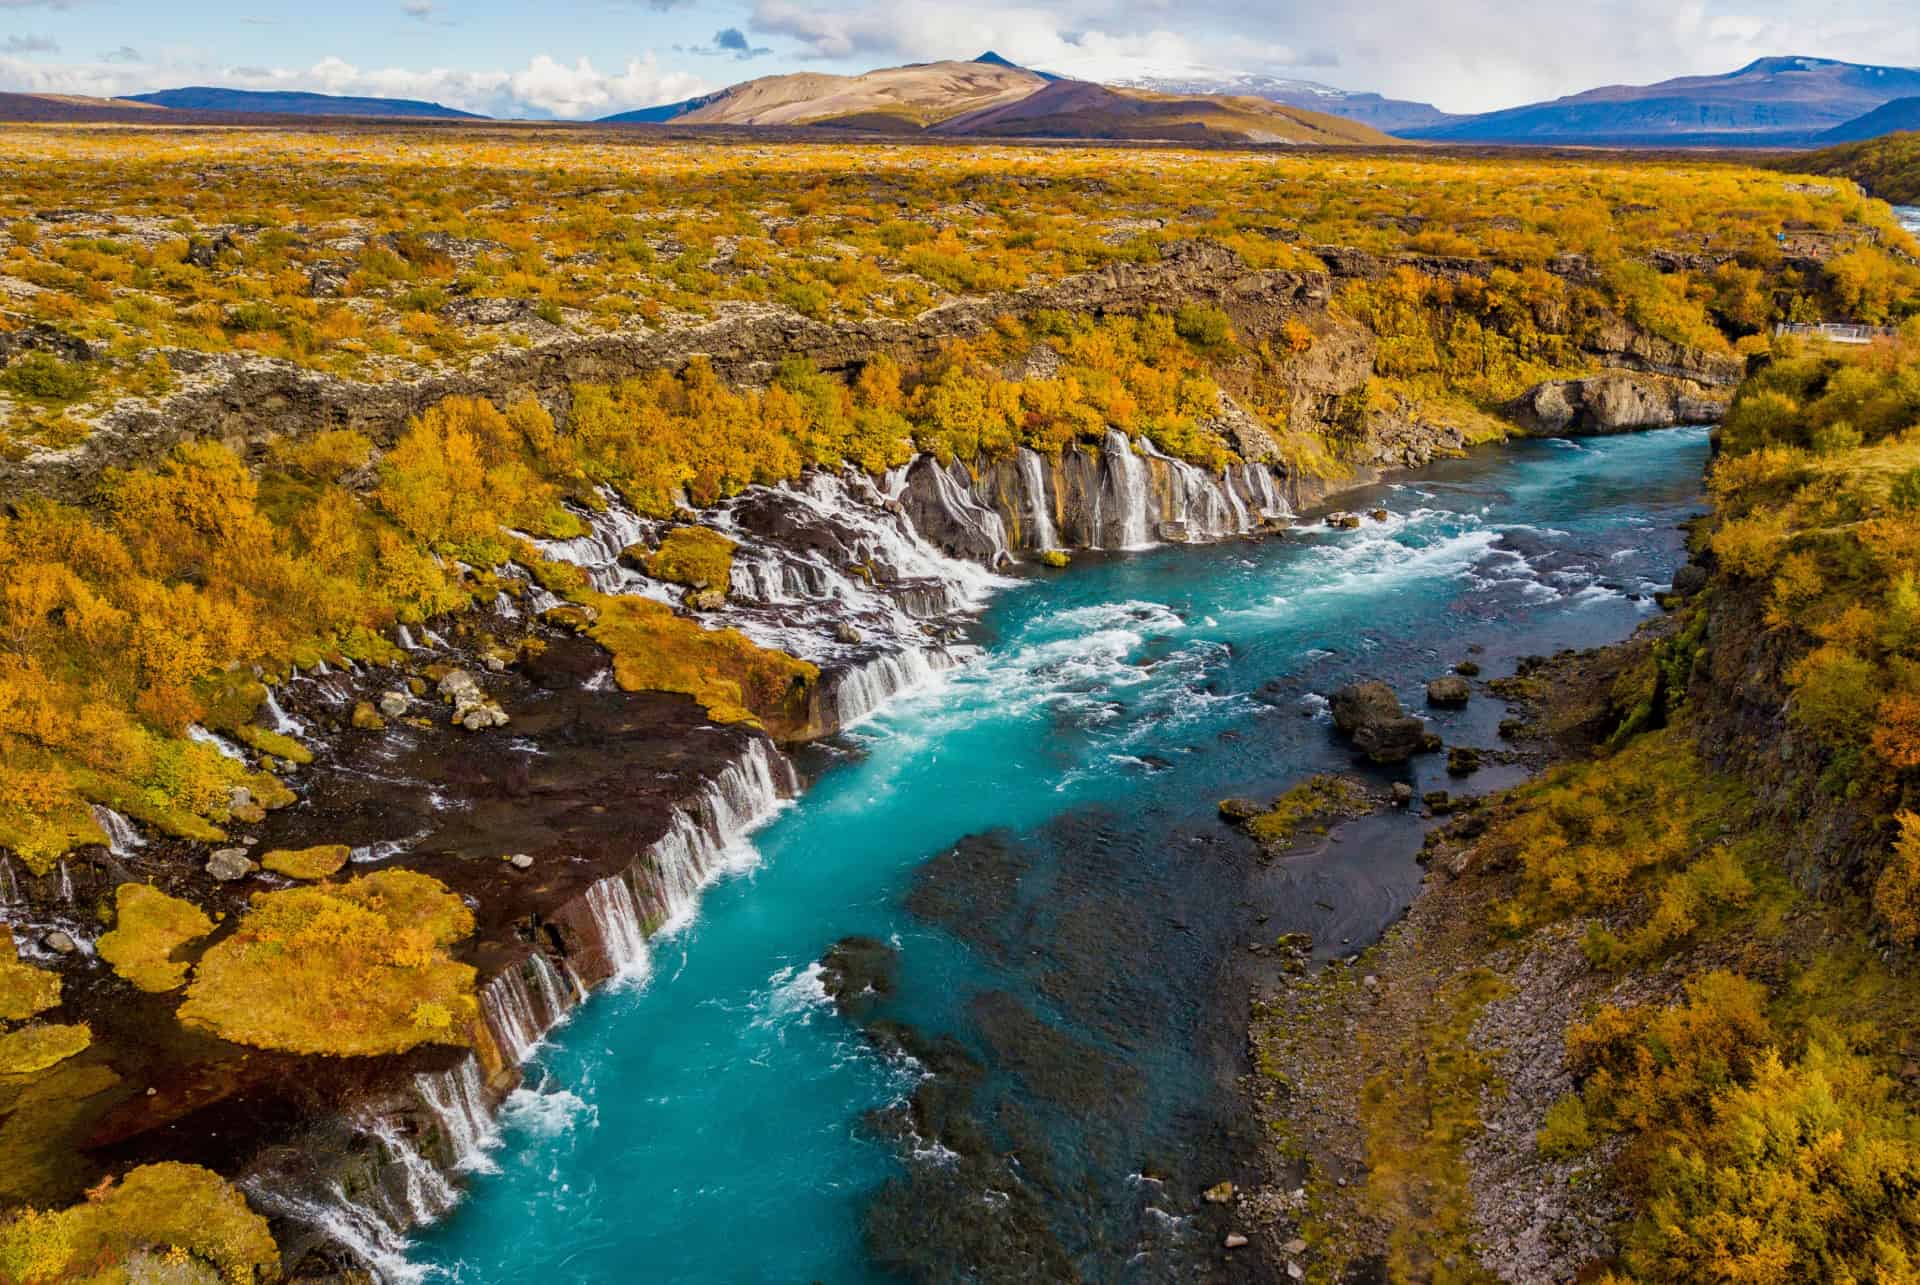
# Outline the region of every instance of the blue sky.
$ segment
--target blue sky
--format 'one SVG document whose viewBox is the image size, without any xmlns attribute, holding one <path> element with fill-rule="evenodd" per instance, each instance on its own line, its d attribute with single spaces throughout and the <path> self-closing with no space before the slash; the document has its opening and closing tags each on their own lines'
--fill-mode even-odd
<svg viewBox="0 0 1920 1285">
<path fill-rule="evenodd" d="M 0 89 L 111 94 L 199 83 L 427 98 L 495 115 L 583 118 L 680 98 L 754 76 L 793 70 L 852 71 L 909 61 L 972 57 L 989 46 L 1020 62 L 1090 78 L 1248 72 L 1297 77 L 1432 102 L 1452 111 L 1485 110 L 1608 84 L 1729 70 L 1761 55 L 1791 53 L 1904 65 L 1920 65 L 1920 29 L 1908 0 L 1619 0 L 1560 5 L 1547 0 L 974 0 L 549 0 L 527 4 L 498 0 L 0 0 Z"/>
</svg>

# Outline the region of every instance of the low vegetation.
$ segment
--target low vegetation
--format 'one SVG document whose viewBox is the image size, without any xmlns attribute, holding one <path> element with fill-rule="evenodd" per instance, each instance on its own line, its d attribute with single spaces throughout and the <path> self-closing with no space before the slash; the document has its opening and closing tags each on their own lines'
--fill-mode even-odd
<svg viewBox="0 0 1920 1285">
<path fill-rule="evenodd" d="M 96 950 L 117 972 L 141 990 L 158 993 L 174 990 L 186 982 L 189 964 L 175 960 L 174 955 L 181 948 L 211 933 L 215 924 L 193 903 L 172 897 L 148 885 L 127 882 L 116 889 L 114 928 L 97 939 Z"/>
<path fill-rule="evenodd" d="M 400 1052 L 427 1043 L 465 1044 L 478 1013 L 474 969 L 449 957 L 447 949 L 473 932 L 473 916 L 459 898 L 429 876 L 394 868 L 338 885 L 303 887 L 257 894 L 232 936 L 214 945 L 200 961 L 178 1014 L 181 1021 L 239 1043 L 290 1052 L 358 1056 Z"/>
<path fill-rule="evenodd" d="M 61 999 L 62 983 L 58 974 L 21 961 L 10 929 L 0 924 L 0 1023 L 25 1021 L 57 1005 Z"/>
<path fill-rule="evenodd" d="M 294 879 L 312 881 L 327 879 L 345 867 L 351 855 L 351 849 L 345 845 L 332 844 L 314 846 L 295 850 L 281 849 L 270 851 L 260 857 L 261 865 L 265 870 Z"/>
<path fill-rule="evenodd" d="M 1841 176 L 1855 181 L 1880 198 L 1900 205 L 1920 205 L 1920 132 L 1896 132 L 1866 141 L 1839 146 L 1793 158 L 1794 169 L 1813 174 Z"/>
<path fill-rule="evenodd" d="M 253 1213 L 235 1189 L 207 1169 L 185 1164 L 163 1163 L 136 1168 L 119 1180 L 102 1182 L 83 1203 L 61 1210 L 26 1209 L 0 1225 L 0 1279 L 16 1285 L 53 1285 L 70 1281 L 185 1282 L 220 1281 L 235 1285 L 252 1285 L 280 1279 L 279 1254 L 265 1219 Z"/>
</svg>

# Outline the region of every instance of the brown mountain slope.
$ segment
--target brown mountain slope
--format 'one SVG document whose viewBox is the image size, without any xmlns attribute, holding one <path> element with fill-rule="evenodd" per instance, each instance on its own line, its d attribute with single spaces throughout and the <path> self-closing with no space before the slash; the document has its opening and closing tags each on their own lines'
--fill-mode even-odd
<svg viewBox="0 0 1920 1285">
<path fill-rule="evenodd" d="M 1388 144 L 1397 141 L 1363 123 L 1248 96 L 1176 95 L 1113 88 L 1088 82 L 1059 81 L 1015 101 L 956 116 L 934 127 L 934 132 L 954 135 L 1000 137 L 1143 139 L 1339 145 Z"/>
<path fill-rule="evenodd" d="M 952 61 L 881 69 L 854 76 L 802 73 L 764 77 L 731 87 L 700 108 L 677 119 L 677 123 L 704 124 L 787 125 L 845 122 L 854 117 L 862 124 L 896 120 L 905 125 L 925 127 L 957 115 L 1014 103 L 1046 84 L 1041 77 L 1024 69 L 971 62 Z"/>
</svg>

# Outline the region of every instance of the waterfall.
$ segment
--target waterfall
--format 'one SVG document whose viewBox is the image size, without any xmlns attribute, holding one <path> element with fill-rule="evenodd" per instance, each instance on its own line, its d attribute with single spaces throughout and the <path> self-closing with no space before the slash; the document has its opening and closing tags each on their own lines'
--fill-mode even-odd
<svg viewBox="0 0 1920 1285">
<path fill-rule="evenodd" d="M 11 859 L 0 852 L 0 884 L 3 884 L 5 893 L 4 899 L 0 899 L 0 904 L 18 904 L 23 900 L 17 879 L 12 868 Z"/>
<path fill-rule="evenodd" d="M 58 862 L 58 875 L 59 897 L 64 904 L 71 905 L 76 901 L 67 861 L 63 859 Z"/>
<path fill-rule="evenodd" d="M 187 738 L 194 743 L 203 745 L 215 750 L 223 756 L 238 761 L 245 761 L 245 756 L 243 752 L 226 739 L 198 724 L 190 724 L 187 729 Z"/>
<path fill-rule="evenodd" d="M 398 1175 L 406 1220 L 411 1225 L 426 1225 L 436 1221 L 458 1202 L 458 1192 L 446 1174 L 402 1132 L 399 1124 L 385 1114 L 374 1114 L 364 1122 L 365 1132 L 384 1150 L 390 1169 Z"/>
<path fill-rule="evenodd" d="M 444 639 L 431 629 L 423 625 L 421 633 L 423 642 L 426 647 L 439 650 L 446 650 L 448 645 Z"/>
<path fill-rule="evenodd" d="M 484 986 L 481 993 L 483 1014 L 505 1059 L 510 1065 L 519 1066 L 526 1062 L 564 1011 L 545 1010 L 537 1003 L 519 966 L 502 972 Z"/>
<path fill-rule="evenodd" d="M 766 741 L 758 738 L 749 743 L 748 751 L 707 784 L 691 802 L 675 809 L 666 834 L 652 845 L 636 869 L 645 921 L 665 927 L 675 926 L 691 916 L 701 889 L 722 870 L 728 850 L 771 816 L 798 791 L 798 780 L 789 761 Z"/>
<path fill-rule="evenodd" d="M 396 626 L 396 634 L 397 644 L 402 650 L 409 651 L 419 650 L 417 645 L 408 626 L 403 623 Z"/>
<path fill-rule="evenodd" d="M 496 1172 L 497 1167 L 488 1153 L 501 1142 L 487 1099 L 478 1060 L 467 1054 L 453 1070 L 420 1074 L 415 1077 L 416 1092 L 437 1122 L 446 1141 L 454 1169 L 459 1172 Z"/>
<path fill-rule="evenodd" d="M 398 1220 L 384 1216 L 375 1206 L 351 1201 L 338 1184 L 330 1186 L 321 1198 L 294 1195 L 281 1184 L 251 1177 L 240 1184 L 252 1203 L 262 1211 L 314 1229 L 349 1252 L 359 1262 L 370 1268 L 376 1279 L 388 1285 L 417 1285 L 427 1279 L 429 1270 L 408 1260 L 411 1243 L 399 1230 Z"/>
<path fill-rule="evenodd" d="M 1047 491 L 1045 464 L 1041 456 L 1030 448 L 1020 447 L 1016 453 L 1020 473 L 1025 486 L 1030 528 L 1029 543 L 1034 550 L 1042 552 L 1058 548 L 1059 544 Z"/>
<path fill-rule="evenodd" d="M 922 650 L 912 649 L 882 654 L 836 673 L 830 684 L 823 684 L 820 696 L 826 725 L 842 729 L 851 727 L 878 711 L 887 701 L 906 692 L 929 686 L 942 674 L 964 663 L 964 657 L 943 648 Z"/>
<path fill-rule="evenodd" d="M 286 713 L 279 704 L 273 689 L 268 687 L 263 707 L 268 717 L 270 729 L 279 734 L 297 738 L 304 736 L 307 732 L 304 724 Z"/>
<path fill-rule="evenodd" d="M 1115 547 L 1123 550 L 1145 548 L 1153 542 L 1149 531 L 1148 510 L 1149 498 L 1147 465 L 1131 451 L 1126 434 L 1110 429 L 1103 442 L 1103 490 L 1112 489 L 1115 510 Z"/>
<path fill-rule="evenodd" d="M 586 900 L 614 974 L 614 980 L 620 982 L 637 982 L 644 979 L 650 971 L 650 957 L 636 901 L 624 877 L 616 875 L 599 881 L 588 889 Z"/>
<path fill-rule="evenodd" d="M 99 804 L 93 804 L 90 809 L 96 822 L 107 837 L 109 851 L 116 856 L 128 856 L 136 849 L 146 846 L 144 841 L 128 819 L 112 809 Z"/>
</svg>

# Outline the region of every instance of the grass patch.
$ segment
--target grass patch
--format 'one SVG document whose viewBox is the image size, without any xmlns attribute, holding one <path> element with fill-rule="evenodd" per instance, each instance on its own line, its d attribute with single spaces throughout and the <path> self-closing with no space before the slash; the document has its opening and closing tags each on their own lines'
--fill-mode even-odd
<svg viewBox="0 0 1920 1285">
<path fill-rule="evenodd" d="M 1359 1115 L 1367 1137 L 1368 1172 L 1366 1198 L 1371 1209 L 1390 1227 L 1389 1260 L 1393 1279 L 1439 1282 L 1479 1282 L 1493 1279 L 1477 1267 L 1471 1243 L 1474 1224 L 1465 1153 L 1466 1142 L 1480 1129 L 1479 1102 L 1482 1092 L 1495 1084 L 1494 1054 L 1473 1048 L 1469 1032 L 1486 1006 L 1508 992 L 1507 984 L 1487 969 L 1476 968 L 1448 985 L 1419 1026 L 1401 1068 L 1369 1078 L 1362 1095 Z"/>
<path fill-rule="evenodd" d="M 1317 833 L 1324 833 L 1329 819 L 1370 811 L 1374 804 L 1363 784 L 1353 778 L 1332 774 L 1318 774 L 1295 786 L 1276 798 L 1268 810 L 1248 820 L 1246 826 L 1250 834 L 1265 845 L 1282 846 L 1290 844 L 1301 829 L 1309 826 Z"/>
</svg>

